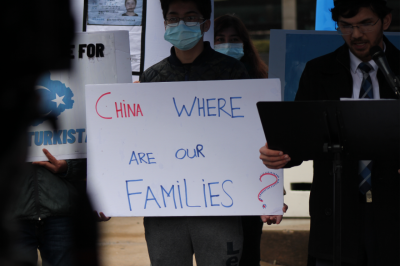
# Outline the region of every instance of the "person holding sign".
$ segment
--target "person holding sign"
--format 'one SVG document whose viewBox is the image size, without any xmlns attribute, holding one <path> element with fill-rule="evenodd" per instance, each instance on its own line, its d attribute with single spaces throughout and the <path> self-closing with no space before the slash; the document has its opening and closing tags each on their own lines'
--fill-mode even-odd
<svg viewBox="0 0 400 266">
<path fill-rule="evenodd" d="M 16 242 L 16 250 L 20 255 L 20 260 L 24 262 L 29 262 L 36 265 L 38 260 L 38 255 L 37 250 L 39 249 L 43 261 L 52 265 L 76 265 L 75 257 L 76 255 L 74 248 L 74 217 L 78 211 L 84 191 L 79 189 L 79 185 L 86 177 L 86 159 L 64 160 L 58 160 L 46 149 L 42 149 L 49 161 L 40 161 L 27 164 L 25 168 L 29 169 L 20 180 L 18 192 L 13 205 L 13 217 L 20 224 L 19 235 Z"/>
<path fill-rule="evenodd" d="M 339 100 L 343 98 L 359 99 L 364 98 L 374 99 L 387 98 L 393 99 L 397 98 L 370 55 L 370 48 L 377 46 L 384 50 L 389 66 L 396 75 L 400 75 L 400 51 L 383 35 L 383 31 L 388 29 L 392 21 L 391 9 L 387 7 L 385 0 L 336 0 L 331 10 L 333 19 L 337 24 L 338 31 L 346 43 L 333 52 L 308 62 L 303 71 L 295 101 L 312 101 Z M 342 251 L 342 265 L 400 265 L 399 256 L 400 245 L 399 230 L 400 219 L 399 210 L 399 194 L 398 157 L 390 161 L 344 161 L 342 181 Z M 333 185 L 332 162 L 324 160 L 314 160 L 314 175 L 310 198 L 310 209 L 311 223 L 309 245 L 309 254 L 316 259 L 316 266 L 333 265 Z M 287 168 L 299 165 L 302 161 L 292 161 L 289 154 L 267 148 L 268 143 L 260 149 L 260 158 L 267 167 L 272 169 Z M 387 215 L 388 219 L 381 219 Z"/>
<path fill-rule="evenodd" d="M 237 17 L 233 15 L 224 15 L 215 19 L 214 24 L 214 35 L 215 51 L 225 54 L 239 60 L 245 65 L 248 72 L 252 78 L 268 78 L 268 67 L 261 59 L 250 38 L 248 31 L 242 21 Z M 244 236 L 242 257 L 239 264 L 249 266 L 258 266 L 260 262 L 260 246 L 263 223 L 272 224 L 280 224 L 283 215 L 270 215 L 272 216 L 262 215 L 260 220 L 260 216 L 242 216 L 243 238 Z M 288 206 L 285 204 L 283 208 L 283 212 L 286 212 Z"/>
<path fill-rule="evenodd" d="M 187 1 L 173 0 L 161 0 L 161 6 L 163 11 L 165 31 L 164 38 L 173 45 L 170 56 L 146 70 L 140 78 L 140 82 L 196 81 L 201 80 L 221 80 L 244 79 L 249 78 L 244 65 L 235 59 L 214 51 L 208 42 L 203 42 L 203 35 L 209 30 L 212 7 L 210 0 L 191 0 Z M 152 266 L 177 265 L 181 266 L 192 265 L 194 252 L 198 266 L 219 266 L 234 265 L 239 262 L 243 244 L 241 221 L 240 217 L 224 216 L 212 216 L 208 217 L 144 217 L 145 235 Z"/>
</svg>

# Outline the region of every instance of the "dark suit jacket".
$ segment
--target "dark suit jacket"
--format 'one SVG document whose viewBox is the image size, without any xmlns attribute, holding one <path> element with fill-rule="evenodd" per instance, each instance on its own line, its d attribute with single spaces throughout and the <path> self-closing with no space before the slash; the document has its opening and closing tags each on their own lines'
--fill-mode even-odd
<svg viewBox="0 0 400 266">
<path fill-rule="evenodd" d="M 399 182 L 400 176 L 397 171 L 399 167 L 399 159 L 395 157 L 393 161 L 375 161 L 372 170 L 372 179 L 373 209 L 374 214 L 371 218 L 375 224 L 374 233 L 378 242 L 376 252 L 381 259 L 382 265 L 399 265 L 399 228 L 400 224 L 399 215 Z M 334 52 L 309 61 L 306 66 L 302 75 L 295 101 L 341 100 L 339 98 L 351 98 L 353 91 L 353 83 L 350 71 L 350 59 L 348 46 L 344 44 Z M 314 174 L 310 197 L 310 205 L 311 225 L 309 247 L 309 254 L 317 258 L 333 260 L 333 186 L 332 161 L 314 160 Z M 342 260 L 349 263 L 356 263 L 360 220 L 359 210 L 361 206 L 359 189 L 358 165 L 358 161 L 344 161 L 342 188 Z M 390 66 L 396 75 L 400 75 L 400 51 L 384 36 L 384 41 L 386 45 L 386 56 Z M 379 70 L 377 75 L 380 89 L 380 98 L 396 98 L 394 93 L 390 88 L 382 73 Z M 302 162 L 291 162 L 285 167 L 292 167 Z"/>
</svg>

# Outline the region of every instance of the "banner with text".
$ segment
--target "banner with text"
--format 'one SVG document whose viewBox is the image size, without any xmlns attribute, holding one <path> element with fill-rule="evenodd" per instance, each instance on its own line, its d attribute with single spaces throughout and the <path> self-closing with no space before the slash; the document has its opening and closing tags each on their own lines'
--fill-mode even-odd
<svg viewBox="0 0 400 266">
<path fill-rule="evenodd" d="M 85 105 L 85 98 L 84 89 L 86 84 L 126 83 L 131 81 L 129 46 L 129 36 L 127 31 L 116 31 L 112 32 L 88 33 L 77 33 L 74 42 L 71 46 L 71 71 L 50 71 L 44 74 L 38 81 L 35 88 L 39 94 L 41 99 L 42 118 L 33 122 L 31 127 L 28 131 L 28 161 L 48 160 L 41 150 L 46 147 L 57 159 L 64 159 L 85 158 L 87 137 L 86 132 Z M 48 120 L 50 116 L 56 117 L 58 129 L 53 129 Z"/>
<path fill-rule="evenodd" d="M 280 81 L 276 79 L 179 82 L 130 84 L 86 85 L 86 109 L 88 133 L 90 137 L 88 144 L 88 191 L 91 196 L 95 209 L 111 216 L 173 216 L 282 214 L 283 198 L 283 178 L 281 170 L 270 170 L 263 165 L 259 158 L 259 148 L 265 144 L 265 137 L 256 106 L 257 101 L 280 101 Z"/>
</svg>

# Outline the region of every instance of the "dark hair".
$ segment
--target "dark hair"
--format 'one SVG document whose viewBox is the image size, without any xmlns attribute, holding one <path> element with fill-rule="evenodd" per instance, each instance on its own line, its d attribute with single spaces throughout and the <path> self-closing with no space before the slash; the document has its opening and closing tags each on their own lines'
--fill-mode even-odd
<svg viewBox="0 0 400 266">
<path fill-rule="evenodd" d="M 195 3 L 198 9 L 204 18 L 205 19 L 209 19 L 211 18 L 212 8 L 211 0 L 160 0 L 164 19 L 166 19 L 166 16 L 169 9 L 170 4 L 174 2 L 191 2 Z"/>
<path fill-rule="evenodd" d="M 382 19 L 392 11 L 392 9 L 386 6 L 386 0 L 336 0 L 334 4 L 336 5 L 331 9 L 332 15 L 332 19 L 336 22 L 338 22 L 339 17 L 348 18 L 352 18 L 358 14 L 360 8 L 365 7 L 370 7 L 373 12 L 377 14 L 380 19 Z"/>
<path fill-rule="evenodd" d="M 136 5 L 137 5 L 137 0 L 134 0 Z M 126 2 L 129 0 L 125 0 L 125 4 L 126 6 Z"/>
<path fill-rule="evenodd" d="M 268 78 L 268 66 L 263 62 L 258 53 L 251 40 L 248 32 L 245 26 L 241 20 L 237 17 L 233 15 L 224 15 L 215 19 L 214 24 L 214 38 L 219 33 L 225 29 L 230 27 L 234 27 L 239 37 L 243 42 L 244 56 L 239 60 L 245 64 L 250 66 L 250 69 L 248 69 L 250 76 L 256 78 Z"/>
</svg>

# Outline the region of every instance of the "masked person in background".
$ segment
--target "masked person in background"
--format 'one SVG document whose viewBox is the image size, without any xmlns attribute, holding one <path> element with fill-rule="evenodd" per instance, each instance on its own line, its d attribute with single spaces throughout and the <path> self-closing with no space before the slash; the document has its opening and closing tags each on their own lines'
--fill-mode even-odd
<svg viewBox="0 0 400 266">
<path fill-rule="evenodd" d="M 232 57 L 242 62 L 245 66 L 251 78 L 268 78 L 268 66 L 263 62 L 258 53 L 251 40 L 248 32 L 244 24 L 238 17 L 231 15 L 224 15 L 215 19 L 214 32 L 215 39 L 214 42 L 216 51 Z"/>
<path fill-rule="evenodd" d="M 268 66 L 262 61 L 251 40 L 248 32 L 242 21 L 237 17 L 233 15 L 224 15 L 215 19 L 214 24 L 214 42 L 216 51 L 234 58 L 241 61 L 245 66 L 251 78 L 268 78 Z M 263 221 L 270 225 L 271 224 L 279 224 L 282 219 L 282 215 L 275 215 L 271 216 L 257 216 L 241 216 L 243 231 L 243 249 L 241 259 L 239 265 L 252 266 L 259 266 L 260 260 L 260 244 L 263 225 Z M 285 203 L 283 210 L 285 213 L 288 207 Z"/>
</svg>

